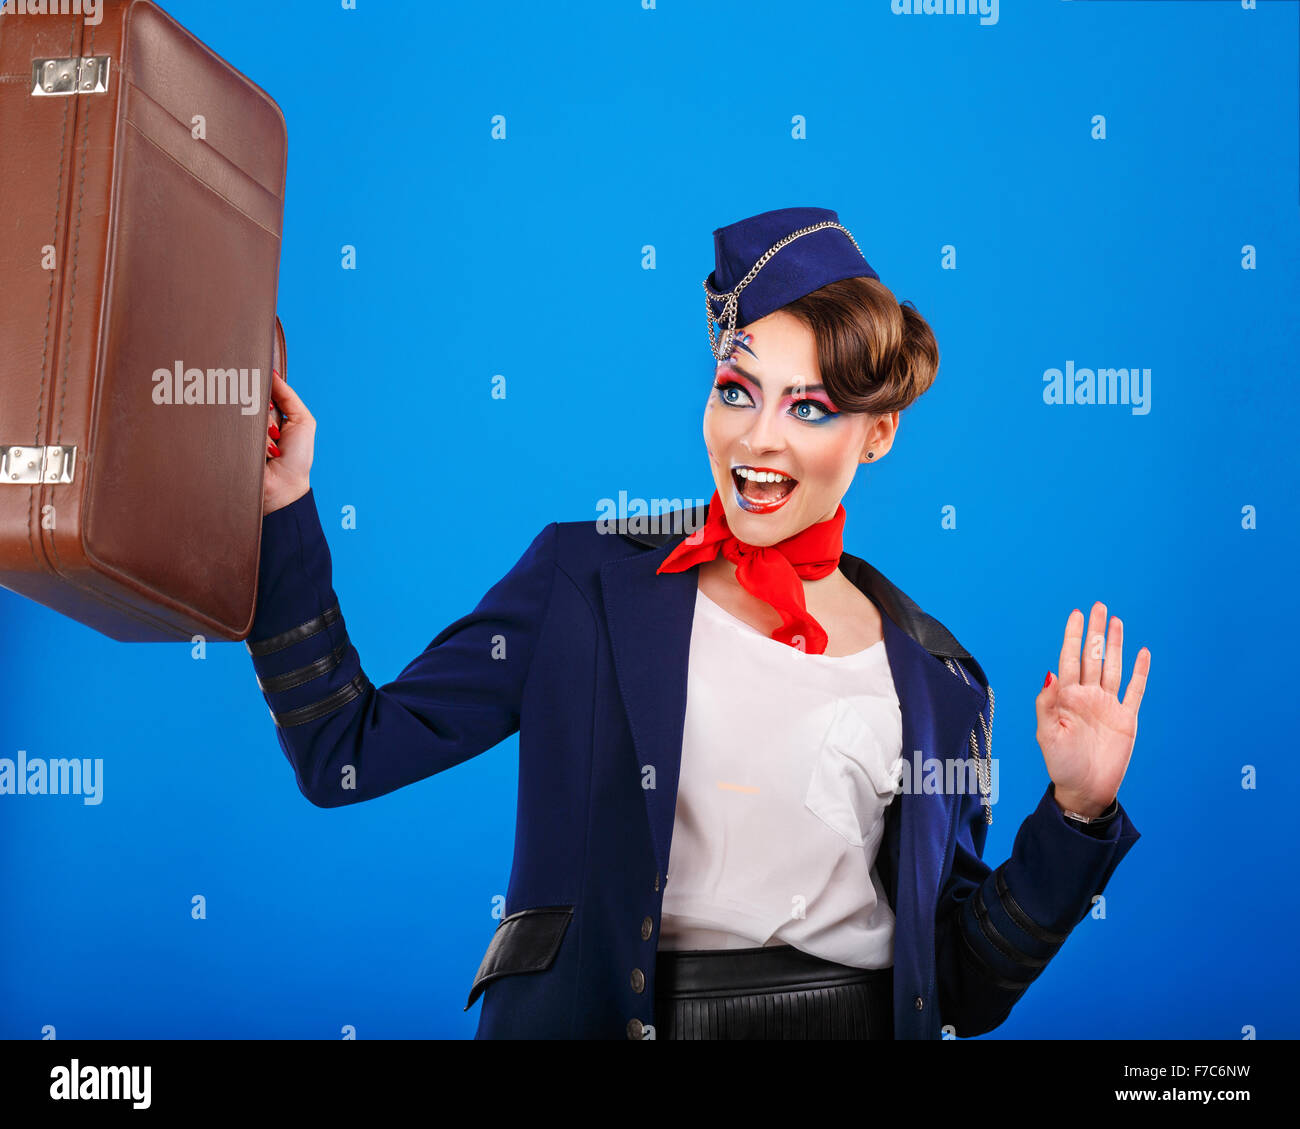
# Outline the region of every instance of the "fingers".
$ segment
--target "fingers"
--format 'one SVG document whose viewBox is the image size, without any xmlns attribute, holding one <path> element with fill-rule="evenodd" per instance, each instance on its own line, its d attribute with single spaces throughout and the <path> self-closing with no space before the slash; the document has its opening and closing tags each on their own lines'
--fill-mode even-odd
<svg viewBox="0 0 1300 1129">
<path fill-rule="evenodd" d="M 315 422 L 306 405 L 279 373 L 272 372 L 272 394 L 274 402 L 278 405 L 285 419 L 286 424 L 311 424 Z"/>
<path fill-rule="evenodd" d="M 1080 676 L 1080 646 L 1083 635 L 1084 618 L 1082 612 L 1075 608 L 1071 613 L 1067 620 L 1062 647 L 1058 664 L 1059 680 L 1066 685 L 1078 683 Z"/>
<path fill-rule="evenodd" d="M 1145 689 L 1150 666 L 1150 651 L 1144 647 L 1138 653 L 1132 675 L 1122 703 L 1124 709 L 1129 711 L 1136 717 Z"/>
<path fill-rule="evenodd" d="M 1119 617 L 1111 617 L 1105 649 L 1105 655 L 1101 678 L 1101 686 L 1109 694 L 1118 695 L 1121 683 L 1123 664 L 1123 625 Z"/>
<path fill-rule="evenodd" d="M 281 452 L 276 441 L 281 438 L 281 432 L 277 422 L 278 417 L 273 401 L 268 411 L 268 423 L 267 458 L 280 458 Z"/>
<path fill-rule="evenodd" d="M 1049 674 L 1048 678 L 1035 700 L 1035 707 L 1039 731 L 1041 733 L 1047 731 L 1049 719 L 1054 711 L 1059 690 L 1060 682 Z"/>
<path fill-rule="evenodd" d="M 1080 609 L 1074 609 L 1068 618 L 1059 663 L 1060 676 L 1041 691 L 1036 702 L 1040 725 L 1055 699 L 1060 685 L 1078 682 L 1085 685 L 1098 684 L 1109 694 L 1118 695 L 1123 670 L 1123 625 L 1119 617 L 1110 617 L 1108 637 L 1104 634 L 1107 626 L 1107 612 L 1104 604 L 1096 602 L 1091 609 L 1086 640 L 1083 631 L 1084 619 Z M 1121 705 L 1136 717 L 1144 693 L 1150 666 L 1150 651 L 1143 646 L 1138 654 L 1130 681 Z M 1083 647 L 1082 665 L 1080 659 L 1080 643 Z"/>
<path fill-rule="evenodd" d="M 1080 682 L 1086 685 L 1095 685 L 1100 683 L 1103 664 L 1107 613 L 1106 606 L 1099 601 L 1094 603 L 1089 616 L 1087 634 L 1083 641 L 1083 655 Z"/>
</svg>

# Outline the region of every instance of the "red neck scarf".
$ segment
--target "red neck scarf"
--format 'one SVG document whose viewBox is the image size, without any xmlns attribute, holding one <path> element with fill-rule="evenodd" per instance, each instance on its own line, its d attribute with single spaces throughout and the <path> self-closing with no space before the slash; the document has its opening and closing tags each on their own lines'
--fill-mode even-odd
<svg viewBox="0 0 1300 1129">
<path fill-rule="evenodd" d="M 820 579 L 836 569 L 842 553 L 842 530 L 846 515 L 842 503 L 832 517 L 810 526 L 773 546 L 755 546 L 740 541 L 729 532 L 720 498 L 716 489 L 709 504 L 706 523 L 677 546 L 657 569 L 657 573 L 678 572 L 717 558 L 719 553 L 736 565 L 736 580 L 748 592 L 772 606 L 782 617 L 782 625 L 771 633 L 773 639 L 812 654 L 823 654 L 829 640 L 823 628 L 806 610 L 801 579 Z"/>
</svg>

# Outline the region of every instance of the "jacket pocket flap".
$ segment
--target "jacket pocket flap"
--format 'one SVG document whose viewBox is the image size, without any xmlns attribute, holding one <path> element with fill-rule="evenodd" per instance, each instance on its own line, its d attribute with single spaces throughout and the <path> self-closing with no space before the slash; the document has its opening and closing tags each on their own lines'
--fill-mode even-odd
<svg viewBox="0 0 1300 1129">
<path fill-rule="evenodd" d="M 550 967 L 557 953 L 574 910 L 574 906 L 552 906 L 520 910 L 505 917 L 496 929 L 473 982 L 465 1010 L 469 1009 L 488 984 L 497 978 L 511 974 L 542 971 Z"/>
</svg>

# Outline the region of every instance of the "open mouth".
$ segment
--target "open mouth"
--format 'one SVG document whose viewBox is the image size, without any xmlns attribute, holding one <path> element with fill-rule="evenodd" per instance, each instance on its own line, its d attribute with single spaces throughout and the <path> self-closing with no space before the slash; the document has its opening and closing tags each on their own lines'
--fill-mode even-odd
<svg viewBox="0 0 1300 1129">
<path fill-rule="evenodd" d="M 759 513 L 768 513 L 780 508 L 792 494 L 798 483 L 792 476 L 773 468 L 745 466 L 741 465 L 730 468 L 737 502 L 746 512 Z"/>
</svg>

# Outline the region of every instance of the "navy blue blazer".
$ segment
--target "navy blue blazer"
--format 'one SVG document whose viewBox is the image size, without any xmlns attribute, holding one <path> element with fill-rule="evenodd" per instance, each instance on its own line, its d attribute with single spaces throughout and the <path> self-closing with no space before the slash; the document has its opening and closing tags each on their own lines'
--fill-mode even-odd
<svg viewBox="0 0 1300 1129">
<path fill-rule="evenodd" d="M 264 518 L 257 613 L 247 645 L 279 739 L 305 797 L 322 808 L 364 801 L 450 768 L 520 732 L 517 834 L 504 912 L 469 990 L 467 1008 L 483 995 L 477 1038 L 652 1038 L 659 926 L 675 813 L 697 569 L 656 576 L 656 569 L 683 535 L 608 533 L 593 520 L 548 524 L 472 612 L 446 627 L 393 681 L 376 688 L 347 636 L 313 492 Z M 1018 830 L 1010 857 L 993 870 L 982 859 L 987 827 L 979 793 L 905 790 L 891 804 L 876 866 L 894 914 L 894 1022 L 900 1040 L 976 1035 L 997 1027 L 1089 909 L 1139 835 L 1120 804 L 1106 822 L 1086 829 L 1063 818 L 1049 786 Z M 985 673 L 950 633 L 863 560 L 846 553 L 839 567 L 881 610 L 887 656 L 900 702 L 904 751 L 942 759 L 968 756 L 970 731 L 991 720 Z M 703 522 L 700 510 L 680 530 Z"/>
</svg>

